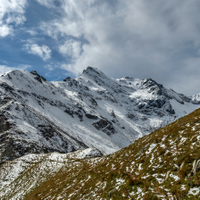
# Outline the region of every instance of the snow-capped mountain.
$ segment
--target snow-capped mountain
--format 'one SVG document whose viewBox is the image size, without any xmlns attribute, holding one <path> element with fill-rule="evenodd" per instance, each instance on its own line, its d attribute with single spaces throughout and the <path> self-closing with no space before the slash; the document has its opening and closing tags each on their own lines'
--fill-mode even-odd
<svg viewBox="0 0 200 200">
<path fill-rule="evenodd" d="M 16 70 L 3 74 L 0 79 L 0 163 L 7 160 L 11 160 L 29 153 L 37 153 L 58 151 L 59 152 L 69 152 L 82 149 L 89 147 L 94 147 L 100 150 L 104 154 L 108 154 L 116 151 L 132 143 L 136 139 L 153 131 L 196 109 L 200 103 L 198 96 L 188 97 L 166 88 L 151 79 L 138 79 L 127 77 L 115 80 L 107 76 L 102 72 L 89 66 L 78 78 L 74 79 L 68 77 L 62 81 L 54 82 L 49 82 L 35 71 L 31 72 Z"/>
</svg>

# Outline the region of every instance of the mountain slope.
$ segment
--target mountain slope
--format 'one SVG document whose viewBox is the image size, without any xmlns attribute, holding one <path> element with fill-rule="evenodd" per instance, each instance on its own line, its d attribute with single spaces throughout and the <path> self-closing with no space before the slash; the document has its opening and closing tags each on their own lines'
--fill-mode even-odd
<svg viewBox="0 0 200 200">
<path fill-rule="evenodd" d="M 200 198 L 200 154 L 199 150 L 200 144 L 200 108 L 196 111 L 154 132 L 135 141 L 132 145 L 110 155 L 97 158 L 80 159 L 72 153 L 62 155 L 53 153 L 46 155 L 28 155 L 11 162 L 4 163 L 0 168 L 1 178 L 0 183 L 3 190 L 1 198 L 5 198 L 19 197 L 25 199 L 121 199 L 139 199 L 137 200 L 152 199 L 190 199 L 194 200 Z M 51 157 L 59 163 L 57 166 L 52 163 L 48 163 Z M 14 173 L 19 169 L 23 167 L 23 173 Z M 41 170 L 37 167 L 36 162 L 39 163 Z M 72 158 L 72 162 L 66 159 Z M 35 184 L 30 180 L 36 180 Z M 12 174 L 15 174 L 14 179 Z M 25 189 L 23 185 L 26 185 Z"/>
<path fill-rule="evenodd" d="M 69 78 L 58 82 L 49 82 L 35 71 L 30 73 L 25 71 L 16 70 L 6 73 L 0 77 L 0 162 L 1 163 L 7 160 L 12 160 L 29 153 L 44 153 L 56 151 L 61 153 L 84 149 L 88 147 L 95 147 L 100 150 L 103 154 L 109 154 L 129 145 L 135 140 L 145 135 L 158 128 L 163 126 L 192 111 L 199 106 L 199 101 L 197 96 L 193 97 L 187 97 L 174 91 L 165 88 L 151 79 L 136 79 L 128 77 L 116 80 L 112 79 L 97 69 L 89 67 L 76 79 Z"/>
</svg>

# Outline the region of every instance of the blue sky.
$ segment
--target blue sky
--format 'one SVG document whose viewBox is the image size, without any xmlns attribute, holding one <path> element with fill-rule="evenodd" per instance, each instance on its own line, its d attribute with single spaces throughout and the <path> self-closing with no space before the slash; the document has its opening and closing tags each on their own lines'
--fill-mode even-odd
<svg viewBox="0 0 200 200">
<path fill-rule="evenodd" d="M 200 18 L 199 14 L 200 0 L 151 0 L 100 0 L 9 0 L 0 0 L 0 73 L 15 69 L 35 70 L 49 80 L 61 80 L 68 76 L 74 77 L 79 76 L 82 71 L 89 66 L 98 68 L 111 77 L 116 78 L 127 76 L 131 76 L 137 78 L 152 78 L 166 86 L 184 94 L 190 95 L 200 93 L 200 26 Z"/>
</svg>

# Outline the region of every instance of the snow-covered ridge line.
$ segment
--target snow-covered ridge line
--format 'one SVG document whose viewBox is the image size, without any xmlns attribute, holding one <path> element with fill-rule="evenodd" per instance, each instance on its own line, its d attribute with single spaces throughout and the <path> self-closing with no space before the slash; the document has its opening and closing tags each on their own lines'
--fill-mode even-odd
<svg viewBox="0 0 200 200">
<path fill-rule="evenodd" d="M 90 147 L 95 147 L 100 150 L 103 154 L 109 154 L 131 144 L 134 140 L 155 130 L 194 110 L 198 107 L 200 102 L 198 96 L 188 97 L 166 88 L 152 79 L 140 79 L 128 77 L 115 80 L 109 77 L 99 70 L 89 66 L 78 78 L 74 79 L 69 77 L 61 81 L 53 82 L 49 82 L 35 71 L 30 72 L 19 70 L 15 70 L 5 74 L 0 77 L 0 107 L 1 111 L 0 128 L 0 135 L 1 139 L 0 148 L 0 163 L 7 160 L 11 160 L 29 153 L 44 153 L 56 151 L 62 153 L 69 152 Z"/>
</svg>

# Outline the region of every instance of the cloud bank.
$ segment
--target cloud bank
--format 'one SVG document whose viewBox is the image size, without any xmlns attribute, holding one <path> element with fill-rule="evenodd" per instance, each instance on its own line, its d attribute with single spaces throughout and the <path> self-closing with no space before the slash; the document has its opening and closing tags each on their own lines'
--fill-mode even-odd
<svg viewBox="0 0 200 200">
<path fill-rule="evenodd" d="M 200 64 L 199 59 L 200 54 L 191 54 L 191 50 L 199 52 L 200 46 L 200 26 L 199 10 L 200 2 L 196 0 L 188 1 L 187 0 L 179 1 L 170 0 L 161 2 L 157 0 L 150 1 L 144 0 L 139 1 L 135 0 L 115 1 L 80 0 L 62 1 L 62 17 L 42 24 L 40 28 L 49 36 L 58 41 L 58 50 L 64 56 L 71 56 L 72 62 L 65 64 L 66 70 L 71 70 L 76 74 L 81 73 L 84 68 L 89 65 L 99 68 L 110 75 L 115 77 L 119 77 L 130 74 L 140 77 L 150 77 L 155 78 L 159 81 L 170 80 L 174 82 L 176 79 L 183 83 L 185 78 L 189 80 L 188 74 L 185 73 L 190 65 L 197 66 Z M 59 43 L 60 37 L 64 43 Z M 165 79 L 168 74 L 168 80 Z M 175 76 L 171 71 L 175 72 Z"/>
</svg>

